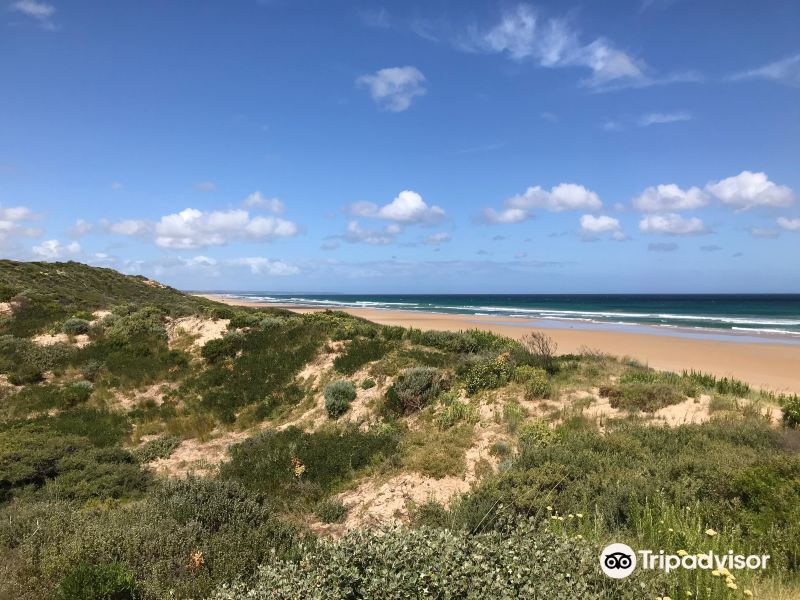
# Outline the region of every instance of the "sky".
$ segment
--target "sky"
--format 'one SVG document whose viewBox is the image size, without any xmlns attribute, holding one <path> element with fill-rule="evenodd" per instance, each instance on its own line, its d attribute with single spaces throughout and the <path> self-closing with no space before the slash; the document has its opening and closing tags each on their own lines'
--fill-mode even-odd
<svg viewBox="0 0 800 600">
<path fill-rule="evenodd" d="M 182 289 L 334 293 L 671 293 L 800 292 L 800 3 L 793 0 L 618 0 L 614 2 L 549 2 L 268 0 L 180 1 L 0 0 L 0 256 L 19 260 L 78 261 L 151 277 Z"/>
</svg>

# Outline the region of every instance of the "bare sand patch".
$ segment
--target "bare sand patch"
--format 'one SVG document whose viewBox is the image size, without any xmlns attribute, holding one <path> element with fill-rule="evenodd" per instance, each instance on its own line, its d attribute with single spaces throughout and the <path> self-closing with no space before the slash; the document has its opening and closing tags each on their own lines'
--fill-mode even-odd
<svg viewBox="0 0 800 600">
<path fill-rule="evenodd" d="M 174 346 L 177 339 L 187 334 L 193 338 L 192 345 L 193 348 L 201 348 L 209 341 L 220 338 L 226 333 L 230 319 L 219 319 L 215 320 L 202 318 L 198 316 L 188 316 L 171 320 L 166 327 L 170 347 Z"/>
<path fill-rule="evenodd" d="M 36 344 L 43 346 L 49 346 L 61 343 L 71 343 L 80 348 L 84 347 L 90 343 L 89 335 L 81 334 L 76 335 L 71 338 L 67 334 L 63 333 L 52 334 L 46 333 L 44 334 L 39 334 L 31 338 L 31 341 Z"/>
<path fill-rule="evenodd" d="M 231 431 L 217 434 L 213 439 L 205 441 L 194 439 L 189 439 L 182 441 L 169 458 L 162 458 L 149 463 L 150 468 L 157 474 L 174 478 L 186 477 L 191 474 L 202 477 L 210 476 L 215 474 L 220 464 L 226 459 L 229 446 L 243 441 L 254 434 L 254 431 Z"/>
</svg>

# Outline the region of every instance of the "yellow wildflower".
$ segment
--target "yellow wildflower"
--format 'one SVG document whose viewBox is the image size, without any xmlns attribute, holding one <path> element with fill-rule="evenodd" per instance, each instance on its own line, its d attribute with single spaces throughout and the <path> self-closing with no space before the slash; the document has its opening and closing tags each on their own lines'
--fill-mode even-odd
<svg viewBox="0 0 800 600">
<path fill-rule="evenodd" d="M 576 513 L 576 517 L 579 518 L 583 518 L 583 514 L 581 513 Z"/>
<path fill-rule="evenodd" d="M 715 569 L 716 570 L 712 570 L 712 576 L 716 577 L 720 577 L 721 573 L 719 571 Z"/>
<path fill-rule="evenodd" d="M 747 589 L 746 588 L 743 592 L 743 594 L 747 597 L 751 597 L 753 596 L 753 592 L 751 590 Z"/>
<path fill-rule="evenodd" d="M 738 585 L 737 584 L 732 582 L 729 582 L 725 585 L 730 589 L 734 590 L 738 589 Z"/>
<path fill-rule="evenodd" d="M 686 550 L 680 549 L 682 550 L 678 550 L 677 553 L 679 556 L 683 557 L 688 555 L 688 553 Z"/>
<path fill-rule="evenodd" d="M 548 511 L 552 511 L 553 510 L 552 506 L 548 506 L 546 508 Z"/>
<path fill-rule="evenodd" d="M 706 530 L 705 529 L 705 534 L 709 536 L 709 537 L 713 537 L 717 535 L 717 533 L 714 529 L 710 528 Z"/>
</svg>

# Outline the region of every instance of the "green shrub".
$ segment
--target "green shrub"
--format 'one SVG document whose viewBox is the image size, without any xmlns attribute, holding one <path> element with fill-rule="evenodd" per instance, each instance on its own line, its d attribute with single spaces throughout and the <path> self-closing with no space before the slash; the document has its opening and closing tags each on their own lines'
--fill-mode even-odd
<svg viewBox="0 0 800 600">
<path fill-rule="evenodd" d="M 26 364 L 22 364 L 13 372 L 9 374 L 8 381 L 14 385 L 26 385 L 43 381 L 44 377 L 42 370 L 34 365 Z"/>
<path fill-rule="evenodd" d="M 443 411 L 436 417 L 435 422 L 436 426 L 441 430 L 448 429 L 459 423 L 464 423 L 473 424 L 478 422 L 479 418 L 478 410 L 475 405 L 468 402 L 463 402 L 456 398 L 447 403 Z"/>
<path fill-rule="evenodd" d="M 340 431 L 319 431 L 312 433 L 305 433 L 294 427 L 281 431 L 267 431 L 230 448 L 231 461 L 222 464 L 220 472 L 222 478 L 240 481 L 249 488 L 267 494 L 276 499 L 295 502 L 299 499 L 319 500 L 333 490 L 339 483 L 347 480 L 357 471 L 396 452 L 398 441 L 397 435 L 391 430 L 371 430 L 364 433 L 353 426 Z"/>
<path fill-rule="evenodd" d="M 97 377 L 104 367 L 104 363 L 102 361 L 95 359 L 90 359 L 81 366 L 81 373 L 85 380 L 92 382 L 96 380 Z"/>
<path fill-rule="evenodd" d="M 136 596 L 136 586 L 134 576 L 125 566 L 118 564 L 111 564 L 91 565 L 82 562 L 65 575 L 59 586 L 59 599 L 64 600 L 134 600 Z"/>
<path fill-rule="evenodd" d="M 246 597 L 255 600 L 298 600 L 308 598 L 447 598 L 600 599 L 630 600 L 655 597 L 660 579 L 640 571 L 612 586 L 597 565 L 598 549 L 585 541 L 568 538 L 522 520 L 502 533 L 472 534 L 468 532 L 424 527 L 417 529 L 393 528 L 379 532 L 360 530 L 351 532 L 339 540 L 325 540 L 306 550 L 299 562 L 274 560 L 262 567 L 254 584 L 238 583 L 220 587 L 211 600 L 232 600 Z"/>
<path fill-rule="evenodd" d="M 367 339 L 358 337 L 354 339 L 348 344 L 345 352 L 341 355 L 336 357 L 333 364 L 334 368 L 339 372 L 347 375 L 351 375 L 368 363 L 382 358 L 386 353 L 388 347 L 385 342 L 377 339 Z"/>
<path fill-rule="evenodd" d="M 543 420 L 537 419 L 523 426 L 520 431 L 519 436 L 519 451 L 525 453 L 530 452 L 538 448 L 546 447 L 554 442 L 558 437 L 557 431 L 553 429 Z"/>
<path fill-rule="evenodd" d="M 509 431 L 512 433 L 516 432 L 527 416 L 527 412 L 525 408 L 519 404 L 519 402 L 513 400 L 506 403 L 503 408 L 503 419 L 507 425 Z"/>
<path fill-rule="evenodd" d="M 501 386 L 507 383 L 511 374 L 511 368 L 507 361 L 498 359 L 490 361 L 482 361 L 472 366 L 469 370 L 465 378 L 465 388 L 468 394 L 473 394 L 481 390 L 496 388 Z"/>
<path fill-rule="evenodd" d="M 341 500 L 337 498 L 331 498 L 320 501 L 315 508 L 315 515 L 324 523 L 338 523 L 343 521 L 348 513 L 347 509 Z"/>
<path fill-rule="evenodd" d="M 543 369 L 526 365 L 520 365 L 515 368 L 514 373 L 514 380 L 524 385 L 526 400 L 535 400 L 549 397 L 551 390 L 550 382 L 547 371 Z"/>
<path fill-rule="evenodd" d="M 324 390 L 325 404 L 326 410 L 330 418 L 338 418 L 348 410 L 352 401 L 356 399 L 356 392 L 355 387 L 350 381 L 344 380 L 340 380 L 326 386 Z"/>
<path fill-rule="evenodd" d="M 671 385 L 659 383 L 640 383 L 636 382 L 610 386 L 600 387 L 601 396 L 609 398 L 610 407 L 628 410 L 638 410 L 646 412 L 654 412 L 664 407 L 683 402 L 686 398 L 681 392 Z"/>
<path fill-rule="evenodd" d="M 442 391 L 447 389 L 447 381 L 443 372 L 439 369 L 431 367 L 415 367 L 402 371 L 394 385 L 389 388 L 387 395 L 387 407 L 390 411 L 400 414 L 409 414 L 419 410 L 433 399 Z"/>
<path fill-rule="evenodd" d="M 140 463 L 147 463 L 158 459 L 167 458 L 177 449 L 181 442 L 180 438 L 172 436 L 163 436 L 147 442 L 133 452 L 133 454 Z"/>
<path fill-rule="evenodd" d="M 361 387 L 366 390 L 374 387 L 377 385 L 374 379 L 368 378 L 362 382 Z"/>
<path fill-rule="evenodd" d="M 67 319 L 62 326 L 63 333 L 70 335 L 75 335 L 88 333 L 90 325 L 90 321 L 80 318 L 72 317 Z"/>
<path fill-rule="evenodd" d="M 800 428 L 800 396 L 796 395 L 784 398 L 782 401 L 782 418 L 783 422 L 787 427 L 796 428 Z"/>
</svg>

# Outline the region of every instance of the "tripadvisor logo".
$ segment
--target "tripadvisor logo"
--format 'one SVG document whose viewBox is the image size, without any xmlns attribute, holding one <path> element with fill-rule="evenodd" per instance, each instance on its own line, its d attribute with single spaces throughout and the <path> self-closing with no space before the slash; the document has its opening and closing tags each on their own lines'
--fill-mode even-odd
<svg viewBox="0 0 800 600">
<path fill-rule="evenodd" d="M 690 554 L 682 550 L 675 554 L 668 554 L 661 550 L 657 552 L 646 550 L 635 551 L 626 544 L 614 543 L 604 548 L 600 556 L 600 565 L 603 572 L 609 577 L 616 579 L 625 578 L 632 574 L 639 563 L 641 570 L 660 570 L 668 573 L 677 569 L 683 569 L 692 570 L 697 569 L 710 570 L 715 573 L 727 573 L 729 569 L 748 570 L 766 569 L 770 555 L 738 555 L 730 551 L 726 554 L 717 554 L 713 552 Z"/>
</svg>

